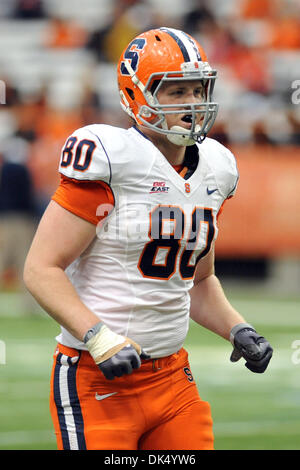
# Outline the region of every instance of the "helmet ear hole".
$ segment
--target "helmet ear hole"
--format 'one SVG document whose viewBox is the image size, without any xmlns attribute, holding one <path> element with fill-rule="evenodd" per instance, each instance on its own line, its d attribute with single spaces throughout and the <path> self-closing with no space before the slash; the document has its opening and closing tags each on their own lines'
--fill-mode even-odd
<svg viewBox="0 0 300 470">
<path fill-rule="evenodd" d="M 154 93 L 160 82 L 160 80 L 154 80 L 151 86 L 150 90 L 151 94 L 155 94 Z"/>
<path fill-rule="evenodd" d="M 132 100 L 135 100 L 135 96 L 134 91 L 130 88 L 126 87 L 126 90 L 128 94 Z"/>
</svg>

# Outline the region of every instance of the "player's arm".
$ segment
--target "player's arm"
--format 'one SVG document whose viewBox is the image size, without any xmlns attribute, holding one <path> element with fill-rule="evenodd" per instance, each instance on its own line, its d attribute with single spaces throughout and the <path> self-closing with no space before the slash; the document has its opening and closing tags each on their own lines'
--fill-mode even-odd
<svg viewBox="0 0 300 470">
<path fill-rule="evenodd" d="M 235 310 L 228 300 L 218 279 L 215 275 L 214 266 L 214 249 L 212 247 L 208 254 L 203 258 L 199 262 L 196 269 L 193 288 L 190 291 L 191 302 L 190 315 L 193 320 L 201 325 L 226 339 L 230 340 L 230 331 L 236 324 L 245 322 L 245 320 L 238 311 Z"/>
<path fill-rule="evenodd" d="M 24 281 L 28 289 L 38 302 L 57 322 L 68 330 L 72 335 L 81 340 L 88 329 L 98 322 L 99 318 L 83 304 L 65 273 L 65 269 L 89 246 L 96 234 L 96 227 L 92 224 L 68 211 L 55 202 L 51 201 L 42 218 L 34 238 L 25 263 L 24 272 Z"/>
<path fill-rule="evenodd" d="M 131 372 L 133 368 L 140 367 L 141 347 L 127 338 L 116 334 L 106 327 L 92 311 L 85 306 L 65 273 L 65 269 L 90 245 L 96 235 L 96 226 L 65 209 L 55 202 L 51 201 L 42 218 L 29 251 L 24 268 L 24 281 L 28 289 L 45 311 L 61 325 L 65 327 L 72 335 L 81 341 L 85 340 L 88 349 L 105 376 L 110 379 Z"/>
<path fill-rule="evenodd" d="M 218 279 L 215 275 L 214 268 L 214 251 L 213 247 L 208 254 L 197 265 L 193 287 L 190 291 L 191 302 L 190 315 L 195 322 L 224 338 L 231 341 L 234 348 L 230 358 L 234 363 L 242 357 L 246 359 L 246 366 L 254 372 L 264 372 L 272 356 L 272 348 L 265 338 L 259 335 L 251 325 L 247 324 L 245 320 L 242 316 L 229 302 Z"/>
</svg>

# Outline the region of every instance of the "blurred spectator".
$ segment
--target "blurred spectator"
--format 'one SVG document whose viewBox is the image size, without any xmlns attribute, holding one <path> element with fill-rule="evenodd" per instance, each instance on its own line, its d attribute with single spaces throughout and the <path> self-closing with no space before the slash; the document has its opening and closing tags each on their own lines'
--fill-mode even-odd
<svg viewBox="0 0 300 470">
<path fill-rule="evenodd" d="M 228 134 L 224 123 L 220 121 L 217 120 L 214 125 L 211 131 L 210 132 L 208 137 L 215 139 L 222 144 L 228 147 L 230 144 L 230 142 Z"/>
<path fill-rule="evenodd" d="M 241 7 L 241 17 L 248 19 L 270 19 L 273 15 L 276 8 L 277 0 L 245 0 Z"/>
<path fill-rule="evenodd" d="M 205 33 L 207 31 L 212 27 L 214 28 L 216 23 L 214 14 L 209 6 L 209 3 L 205 0 L 199 0 L 194 8 L 186 14 L 182 21 L 182 29 L 188 32 L 192 36 Z"/>
<path fill-rule="evenodd" d="M 29 142 L 33 142 L 36 138 L 36 126 L 38 121 L 40 117 L 38 111 L 38 107 L 35 102 L 31 102 L 23 103 L 16 107 L 15 113 L 17 124 L 16 136 L 21 138 Z"/>
<path fill-rule="evenodd" d="M 218 22 L 210 21 L 209 26 L 202 28 L 206 30 L 203 34 L 199 34 L 195 33 L 195 35 L 204 49 L 211 65 L 215 66 L 218 64 L 231 65 L 228 62 L 228 55 L 236 41 L 230 29 Z"/>
<path fill-rule="evenodd" d="M 138 30 L 135 25 L 131 25 L 127 18 L 127 12 L 131 5 L 131 2 L 121 1 L 117 1 L 113 9 L 111 22 L 104 27 L 94 31 L 91 33 L 86 45 L 86 48 L 92 52 L 98 61 L 111 62 L 116 62 L 120 52 L 129 43 L 131 39 L 138 34 Z M 111 41 L 111 42 L 108 48 L 108 42 Z"/>
<path fill-rule="evenodd" d="M 114 6 L 111 22 L 103 28 L 96 30 L 91 33 L 86 45 L 87 49 L 93 52 L 96 59 L 100 61 L 115 63 L 117 62 L 123 50 L 132 39 L 141 32 L 145 30 L 150 29 L 155 26 L 156 18 L 152 9 L 147 3 L 142 0 L 117 0 Z"/>
<path fill-rule="evenodd" d="M 84 87 L 83 96 L 80 105 L 79 110 L 81 117 L 82 121 L 82 125 L 90 125 L 88 124 L 103 122 L 105 117 L 102 115 L 102 111 L 101 106 L 102 108 L 101 100 L 99 94 L 93 88 L 89 83 Z"/>
<path fill-rule="evenodd" d="M 24 105 L 25 112 L 20 114 L 19 124 L 20 128 L 18 134 L 26 135 L 26 130 L 34 136 L 30 141 L 30 151 L 27 164 L 32 176 L 35 191 L 38 205 L 37 210 L 41 216 L 59 182 L 59 175 L 57 171 L 62 147 L 67 138 L 76 129 L 83 125 L 83 120 L 80 107 L 69 109 L 57 109 L 49 104 L 47 100 L 47 91 L 45 88 L 40 96 Z"/>
<path fill-rule="evenodd" d="M 288 122 L 291 128 L 291 134 L 290 143 L 293 145 L 300 145 L 300 113 L 297 114 L 297 113 L 291 110 L 287 112 L 287 116 Z"/>
<path fill-rule="evenodd" d="M 259 145 L 270 145 L 274 142 L 270 139 L 266 131 L 264 124 L 264 122 L 258 121 L 253 124 L 252 133 L 253 131 L 253 143 Z"/>
<path fill-rule="evenodd" d="M 64 142 L 67 136 L 71 134 L 76 129 L 82 125 L 82 119 L 80 114 L 80 110 L 78 107 L 70 109 L 57 109 L 47 104 L 46 104 L 42 111 L 37 116 L 38 118 L 35 124 L 36 139 L 42 137 L 46 137 L 56 141 Z"/>
<path fill-rule="evenodd" d="M 269 94 L 271 87 L 270 69 L 268 61 L 268 56 L 264 52 L 264 51 L 258 48 L 251 48 L 236 41 L 228 51 L 227 58 L 227 62 L 234 74 L 234 75 L 245 88 L 253 92 L 264 94 Z"/>
<path fill-rule="evenodd" d="M 36 19 L 42 19 L 47 16 L 45 12 L 44 7 L 42 0 L 16 0 L 16 4 L 13 13 L 13 17 L 24 20 L 29 19 L 29 20 Z"/>
<path fill-rule="evenodd" d="M 38 203 L 38 211 L 41 216 L 59 182 L 58 165 L 62 147 L 68 136 L 76 129 L 82 126 L 83 122 L 80 113 L 78 109 L 66 110 L 57 110 L 50 107 L 46 106 L 43 112 L 39 114 L 39 120 L 35 128 L 35 138 L 30 147 L 30 155 L 28 159 L 28 167 L 31 173 Z"/>
<path fill-rule="evenodd" d="M 38 137 L 31 146 L 30 150 L 30 154 L 28 162 L 28 168 L 30 172 L 36 197 L 36 211 L 39 218 L 42 215 L 59 183 L 60 176 L 59 178 L 58 168 L 61 151 L 64 142 L 69 134 L 65 134 L 63 139 L 59 140 L 56 140 L 49 136 Z"/>
<path fill-rule="evenodd" d="M 12 16 L 12 13 L 14 9 L 14 2 L 11 0 L 1 0 L 0 3 L 0 18 L 8 18 Z"/>
<path fill-rule="evenodd" d="M 269 45 L 274 48 L 279 49 L 300 49 L 300 29 L 299 6 L 299 2 L 288 1 L 284 0 L 246 0 L 241 9 L 241 17 L 248 20 L 257 19 L 262 19 L 267 23 L 270 31 L 270 36 Z"/>
<path fill-rule="evenodd" d="M 28 146 L 27 142 L 20 138 L 14 137 L 2 146 L 2 156 L 0 162 L 0 274 L 0 278 L 2 287 L 10 287 L 11 283 L 14 287 L 22 285 L 22 274 L 24 261 L 34 233 L 36 220 L 35 202 L 31 177 L 26 164 L 28 156 Z"/>
<path fill-rule="evenodd" d="M 47 36 L 48 38 L 46 41 L 45 46 L 51 48 L 80 48 L 85 44 L 86 40 L 86 32 L 84 28 L 74 21 L 72 21 L 57 17 L 52 17 L 49 21 L 49 28 Z"/>
<path fill-rule="evenodd" d="M 270 46 L 277 49 L 300 49 L 300 18 L 288 15 L 273 20 L 271 24 L 272 30 L 271 35 Z"/>
<path fill-rule="evenodd" d="M 46 43 L 38 50 L 25 48 L 21 56 L 41 53 L 46 65 L 38 67 L 33 63 L 34 80 L 41 79 L 41 87 L 46 84 L 48 89 L 42 91 L 41 96 L 32 98 L 25 97 L 22 87 L 17 87 L 4 77 L 0 77 L 6 83 L 6 106 L 0 106 L 1 138 L 14 134 L 30 143 L 30 155 L 28 163 L 43 209 L 56 182 L 55 176 L 61 147 L 68 136 L 76 128 L 93 122 L 102 122 L 114 125 L 125 118 L 117 103 L 112 103 L 100 94 L 101 64 L 106 61 L 110 65 L 116 63 L 123 48 L 139 31 L 161 26 L 178 27 L 194 35 L 204 47 L 210 62 L 219 72 L 215 95 L 220 104 L 220 113 L 211 134 L 225 144 L 236 139 L 243 142 L 272 140 L 272 131 L 277 135 L 276 125 L 268 126 L 269 132 L 264 131 L 270 116 L 256 111 L 268 103 L 271 107 L 276 104 L 276 120 L 282 113 L 292 131 L 286 138 L 280 137 L 280 141 L 288 141 L 299 144 L 299 128 L 297 118 L 285 116 L 290 104 L 290 96 L 284 96 L 284 90 L 290 90 L 291 76 L 297 77 L 292 61 L 290 67 L 281 67 L 276 58 L 276 51 L 280 49 L 281 57 L 287 52 L 300 50 L 300 6 L 297 0 L 239 0 L 228 3 L 237 5 L 235 9 L 225 7 L 219 0 L 212 2 L 208 0 L 189 0 L 185 16 L 178 16 L 176 25 L 160 17 L 158 3 L 145 0 L 116 0 L 110 4 L 111 14 L 109 23 L 103 26 L 86 29 L 82 26 L 81 19 L 72 14 L 72 0 L 65 0 L 64 7 L 39 0 L 0 0 L 0 16 L 2 4 L 7 6 L 2 11 L 11 10 L 15 5 L 15 18 L 42 18 L 47 21 L 41 23 L 42 36 L 48 34 Z M 52 49 L 68 49 L 77 48 L 90 50 L 88 63 L 81 76 L 76 75 L 79 92 L 75 86 L 71 90 L 65 77 L 69 79 L 69 67 L 62 61 L 57 59 L 57 74 L 47 73 L 47 53 L 54 59 L 57 54 Z M 12 72 L 16 66 L 15 59 L 19 57 L 20 41 L 11 41 L 11 53 L 0 55 L 1 67 Z M 233 125 L 223 124 L 221 111 L 228 113 L 231 122 L 237 123 L 238 129 L 232 132 Z M 2 36 L 0 31 L 0 46 L 7 43 L 8 39 L 5 27 Z M 68 19 L 62 19 L 64 8 L 69 3 L 70 7 Z M 26 41 L 31 44 L 31 39 L 24 22 Z M 68 96 L 72 97 L 73 92 L 77 96 L 68 108 Z M 44 8 L 52 12 L 50 17 L 45 15 Z M 95 2 L 95 16 L 99 10 Z M 242 107 L 244 127 L 240 115 Z M 85 83 L 88 74 L 89 86 Z M 263 44 L 260 48 L 252 45 Z M 57 98 L 51 101 L 50 96 Z M 60 58 L 60 50 L 56 56 Z M 68 93 L 64 94 L 64 86 Z"/>
<path fill-rule="evenodd" d="M 1 79 L 5 84 L 5 106 L 9 108 L 13 108 L 14 107 L 20 103 L 20 94 L 18 88 L 12 84 L 8 78 L 3 76 L 0 71 L 0 75 Z"/>
</svg>

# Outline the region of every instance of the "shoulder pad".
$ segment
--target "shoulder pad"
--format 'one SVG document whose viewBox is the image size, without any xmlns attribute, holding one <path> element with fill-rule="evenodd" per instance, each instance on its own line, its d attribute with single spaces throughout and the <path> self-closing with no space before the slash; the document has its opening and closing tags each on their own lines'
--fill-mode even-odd
<svg viewBox="0 0 300 470">
<path fill-rule="evenodd" d="M 200 155 L 204 153 L 206 162 L 211 169 L 220 192 L 226 200 L 228 198 L 235 194 L 239 178 L 239 174 L 235 158 L 230 150 L 216 140 L 210 138 L 206 138 L 203 143 L 199 144 L 198 143 Z"/>
<path fill-rule="evenodd" d="M 59 168 L 60 173 L 69 178 L 77 180 L 103 181 L 110 184 L 111 178 L 111 166 L 107 152 L 102 142 L 101 135 L 104 125 L 90 125 L 76 130 L 72 135 L 68 137 L 62 150 Z"/>
</svg>

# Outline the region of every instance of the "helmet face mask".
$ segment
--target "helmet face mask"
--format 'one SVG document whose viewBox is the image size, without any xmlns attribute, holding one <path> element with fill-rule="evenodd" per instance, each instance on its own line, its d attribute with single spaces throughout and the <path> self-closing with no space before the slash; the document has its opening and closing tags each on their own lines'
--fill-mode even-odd
<svg viewBox="0 0 300 470">
<path fill-rule="evenodd" d="M 134 40 L 123 53 L 119 61 L 118 70 L 119 87 L 122 107 L 136 122 L 160 134 L 166 135 L 171 142 L 177 145 L 192 145 L 196 142 L 202 142 L 214 123 L 218 109 L 218 104 L 212 101 L 212 95 L 217 74 L 209 65 L 204 52 L 199 44 L 193 38 L 180 31 L 164 28 L 144 33 Z M 203 96 L 199 101 L 195 100 L 191 103 L 186 102 L 169 104 L 160 103 L 158 95 L 163 86 L 170 83 L 186 84 L 192 81 L 201 84 L 204 91 Z M 184 114 L 189 115 L 190 129 L 179 125 L 168 127 L 166 118 L 170 115 L 181 115 Z M 139 44 L 140 50 L 136 49 Z M 185 51 L 189 50 L 189 54 Z"/>
<path fill-rule="evenodd" d="M 141 107 L 137 116 L 140 121 L 147 127 L 159 133 L 167 135 L 171 142 L 186 145 L 190 145 L 196 142 L 202 142 L 211 128 L 216 118 L 218 108 L 218 104 L 212 101 L 212 95 L 216 76 L 216 72 L 211 69 L 207 63 L 199 63 L 195 72 L 191 72 L 182 76 L 178 76 L 179 72 L 167 72 L 162 76 L 158 73 L 151 74 L 146 84 L 144 96 L 147 103 Z M 161 104 L 157 96 L 162 86 L 169 83 L 179 83 L 199 81 L 204 91 L 204 98 L 198 103 L 191 103 Z M 168 129 L 166 119 L 166 115 L 181 115 L 183 114 L 190 115 L 191 126 L 189 130 L 178 126 L 174 126 Z M 159 82 L 155 89 L 151 94 L 149 86 L 155 82 Z M 144 118 L 152 114 L 158 118 L 152 121 L 148 121 Z"/>
</svg>

